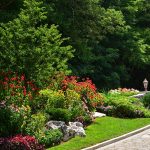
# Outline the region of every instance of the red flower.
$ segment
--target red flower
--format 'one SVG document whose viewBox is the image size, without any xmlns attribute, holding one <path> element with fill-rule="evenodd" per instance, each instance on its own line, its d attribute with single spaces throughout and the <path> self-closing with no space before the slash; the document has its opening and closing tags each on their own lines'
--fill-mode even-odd
<svg viewBox="0 0 150 150">
<path fill-rule="evenodd" d="M 5 85 L 9 84 L 6 82 L 1 83 L 4 85 Z"/>
<path fill-rule="evenodd" d="M 5 82 L 6 81 L 9 81 L 9 78 L 8 77 L 4 77 Z"/>
<path fill-rule="evenodd" d="M 9 80 L 13 81 L 17 80 L 17 77 L 13 77 Z"/>
<path fill-rule="evenodd" d="M 25 75 L 22 75 L 21 77 L 21 81 L 24 81 L 25 79 Z"/>
<path fill-rule="evenodd" d="M 13 84 L 8 85 L 11 87 L 9 88 L 15 88 L 15 85 Z"/>
</svg>

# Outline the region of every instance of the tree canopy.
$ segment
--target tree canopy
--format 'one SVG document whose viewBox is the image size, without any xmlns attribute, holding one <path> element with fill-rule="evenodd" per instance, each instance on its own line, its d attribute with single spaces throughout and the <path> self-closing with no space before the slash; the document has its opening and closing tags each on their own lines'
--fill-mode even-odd
<svg viewBox="0 0 150 150">
<path fill-rule="evenodd" d="M 49 26 L 43 22 L 47 19 L 45 9 L 42 5 L 42 2 L 38 2 L 34 0 L 24 0 L 24 7 L 21 11 L 17 18 L 7 23 L 2 23 L 0 27 L 0 68 L 4 70 L 9 70 L 20 73 L 24 73 L 27 78 L 37 80 L 39 81 L 55 74 L 56 73 L 61 71 L 65 73 L 69 72 L 67 65 L 68 60 L 73 57 L 73 50 L 71 46 L 65 44 L 66 39 L 61 37 L 61 35 L 57 29 L 57 26 L 53 25 Z"/>
<path fill-rule="evenodd" d="M 12 46 L 8 46 L 8 43 L 13 40 L 15 45 L 16 52 L 23 56 L 21 53 L 25 53 L 26 56 L 33 52 L 37 48 L 38 55 L 42 55 L 42 50 L 38 50 L 44 45 L 48 50 L 50 46 L 47 41 L 42 42 L 37 46 L 37 41 L 33 39 L 37 38 L 43 39 L 46 35 L 48 39 L 53 35 L 60 38 L 53 39 L 53 44 L 55 50 L 55 42 L 59 48 L 56 54 L 60 51 L 64 52 L 61 58 L 63 58 L 65 53 L 63 49 L 70 52 L 67 56 L 68 60 L 63 59 L 66 63 L 69 59 L 69 67 L 73 74 L 83 76 L 81 77 L 87 76 L 91 77 L 100 88 L 113 88 L 121 86 L 140 88 L 143 80 L 145 77 L 150 78 L 150 27 L 150 5 L 149 0 L 128 0 L 124 1 L 118 0 L 67 0 L 63 1 L 57 0 L 36 0 L 39 2 L 43 2 L 41 5 L 47 13 L 47 18 L 45 18 L 46 14 L 39 15 L 38 12 L 34 13 L 34 20 L 27 18 L 37 9 L 34 7 L 25 10 L 22 4 L 24 0 L 12 0 L 10 5 L 4 0 L 0 2 L 0 17 L 5 13 L 7 17 L 6 18 L 2 17 L 0 21 L 4 23 L 1 27 L 1 35 L 3 32 L 3 39 L 5 36 L 5 40 L 1 40 L 0 47 L 3 52 L 7 44 L 7 50 L 5 56 L 10 51 L 11 57 L 7 63 L 14 62 L 13 55 L 17 55 L 12 50 Z M 31 22 L 36 20 L 36 24 L 27 26 L 24 28 L 24 22 L 17 23 L 19 19 L 26 20 L 31 23 Z M 70 49 L 72 48 L 67 46 L 63 47 L 61 41 L 66 45 L 71 45 L 75 49 L 74 58 L 70 59 L 72 56 Z M 23 52 L 18 43 L 22 43 L 23 44 L 22 40 L 29 46 L 25 47 Z M 61 38 L 58 29 L 64 38 L 69 37 L 69 40 L 65 41 Z M 23 36 L 18 40 L 16 40 L 18 33 Z M 13 31 L 17 31 L 15 34 L 16 37 L 11 37 Z M 51 59 L 47 57 L 47 62 L 51 65 Z M 22 31 L 16 29 L 16 27 L 23 29 Z M 47 56 L 47 50 L 43 51 Z M 57 29 L 53 24 L 58 25 Z M 3 59 L 3 64 L 7 61 Z M 57 64 L 62 64 L 59 60 Z M 42 15 L 45 20 L 41 19 Z M 25 0 L 25 2 L 29 2 L 29 0 Z M 23 9 L 20 14 L 21 7 Z M 36 59 L 31 57 L 31 60 Z M 24 59 L 28 62 L 30 60 Z M 40 36 L 44 34 L 44 37 Z M 22 60 L 21 56 L 19 60 Z M 53 68 L 55 68 L 55 64 Z"/>
</svg>

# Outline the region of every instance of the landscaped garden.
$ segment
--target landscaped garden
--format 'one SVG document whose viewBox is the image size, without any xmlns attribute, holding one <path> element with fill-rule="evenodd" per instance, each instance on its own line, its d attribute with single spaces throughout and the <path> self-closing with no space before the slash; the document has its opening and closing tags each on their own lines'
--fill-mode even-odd
<svg viewBox="0 0 150 150">
<path fill-rule="evenodd" d="M 126 119 L 110 117 L 106 117 L 102 118 L 99 118 L 95 120 L 94 121 L 91 125 L 86 128 L 86 137 L 76 137 L 67 142 L 63 143 L 62 144 L 48 149 L 49 150 L 71 150 L 69 149 L 75 150 L 79 150 L 93 145 L 99 143 L 103 142 L 103 141 L 111 139 L 124 134 L 142 127 L 150 124 L 150 118 L 144 118 L 130 119 Z"/>
<path fill-rule="evenodd" d="M 131 88 L 120 88 L 133 74 L 132 70 L 137 61 L 135 57 L 130 57 L 128 62 L 132 61 L 133 67 L 126 63 L 126 59 L 130 56 L 130 52 L 123 55 L 125 60 L 124 65 L 120 59 L 120 66 L 116 66 L 122 52 L 117 49 L 122 46 L 121 42 L 116 48 L 109 43 L 113 48 L 107 47 L 109 41 L 106 37 L 112 38 L 112 33 L 118 39 L 126 38 L 126 34 L 130 31 L 131 27 L 125 23 L 123 13 L 111 8 L 106 9 L 101 3 L 101 8 L 97 7 L 95 9 L 96 13 L 90 10 L 97 5 L 90 3 L 85 3 L 90 14 L 88 18 L 97 17 L 98 25 L 95 28 L 95 32 L 92 32 L 92 29 L 79 30 L 72 32 L 80 25 L 75 26 L 70 30 L 69 24 L 75 25 L 76 21 L 72 20 L 63 25 L 61 23 L 61 17 L 68 18 L 64 13 L 59 19 L 59 1 L 49 5 L 50 2 L 39 0 L 23 0 L 23 4 L 19 3 L 23 8 L 19 10 L 17 17 L 11 16 L 9 21 L 0 23 L 0 150 L 45 150 L 43 149 L 78 150 L 96 144 L 121 135 L 150 124 L 150 93 L 143 92 L 143 97 L 137 98 L 136 96 L 141 91 Z M 149 58 L 143 56 L 147 51 L 147 45 L 140 37 L 137 42 L 132 40 L 124 44 L 128 45 L 132 45 L 132 51 L 138 42 L 140 48 L 134 56 L 140 55 L 141 62 L 138 66 L 145 64 L 145 68 L 149 66 Z M 61 24 L 60 28 L 64 28 L 63 35 L 58 31 L 59 27 L 53 24 L 55 19 Z M 95 112 L 99 114 L 107 117 L 95 118 Z M 63 37 L 69 33 L 75 38 L 67 38 Z M 85 34 L 81 39 L 79 38 L 81 30 Z M 134 32 L 129 34 L 134 37 L 139 34 Z M 53 19 L 49 20 L 50 15 L 53 14 Z M 101 27 L 100 34 L 96 29 Z M 99 45 L 100 41 L 105 44 L 103 46 Z M 126 75 L 128 70 L 130 77 Z M 102 16 L 95 15 L 100 13 Z M 101 24 L 98 20 L 102 19 Z M 69 6 L 66 1 L 65 5 Z M 112 21 L 110 26 L 109 21 Z M 149 40 L 145 39 L 145 42 Z M 85 49 L 86 55 L 84 53 Z"/>
<path fill-rule="evenodd" d="M 90 79 L 83 79 L 73 76 L 63 76 L 63 74 L 56 76 L 50 80 L 48 85 L 43 89 L 38 88 L 33 81 L 27 81 L 25 75 L 18 76 L 18 74 L 11 72 L 1 72 L 1 94 L 0 113 L 1 145 L 2 149 L 19 147 L 21 149 L 43 149 L 60 144 L 62 145 L 51 149 L 69 149 L 72 147 L 75 149 L 83 148 L 106 140 L 123 134 L 144 126 L 150 123 L 150 113 L 149 109 L 150 99 L 150 94 L 146 94 L 141 100 L 131 96 L 139 93 L 139 91 L 132 89 L 125 89 L 112 90 L 106 93 L 99 93 Z M 112 117 L 99 118 L 95 120 L 92 115 L 94 111 L 102 112 Z M 85 132 L 76 130 L 71 125 L 69 129 L 70 122 L 75 122 L 80 126 L 85 128 Z M 73 138 L 70 142 L 65 142 Z M 81 136 L 74 138 L 76 135 Z M 59 123 L 64 125 L 56 125 Z M 121 120 L 117 117 L 123 118 Z M 55 125 L 54 119 L 57 123 Z M 139 119 L 132 119 L 137 118 Z"/>
</svg>

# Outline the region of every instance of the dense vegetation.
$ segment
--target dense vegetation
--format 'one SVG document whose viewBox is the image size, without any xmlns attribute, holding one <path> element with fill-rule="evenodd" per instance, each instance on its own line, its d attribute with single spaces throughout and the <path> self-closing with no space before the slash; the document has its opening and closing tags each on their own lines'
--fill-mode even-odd
<svg viewBox="0 0 150 150">
<path fill-rule="evenodd" d="M 138 90 L 122 88 L 101 94 L 98 89 L 108 89 L 123 86 L 139 86 L 144 77 L 150 77 L 150 72 L 148 69 L 150 66 L 150 43 L 149 15 L 148 11 L 150 6 L 148 2 L 143 0 L 130 0 L 123 2 L 118 0 L 114 1 L 92 0 L 67 0 L 63 1 L 57 0 L 2 0 L 0 3 L 0 146 L 3 149 L 30 149 L 41 150 L 58 144 L 64 140 L 65 134 L 62 129 L 58 128 L 51 129 L 46 125 L 50 120 L 63 121 L 67 129 L 70 121 L 79 123 L 81 127 L 85 127 L 94 121 L 93 112 L 98 111 L 106 113 L 107 115 L 125 118 L 150 117 L 150 95 L 148 94 L 141 100 L 129 97 L 140 92 Z"/>
<path fill-rule="evenodd" d="M 150 78 L 150 72 L 148 68 L 150 67 L 150 28 L 149 30 L 150 22 L 150 6 L 149 1 L 145 0 L 126 0 L 128 1 L 114 0 L 109 1 L 105 0 L 70 0 L 61 1 L 57 0 L 43 0 L 46 10 L 48 14 L 47 20 L 41 22 L 43 23 L 59 25 L 58 28 L 64 38 L 69 37 L 71 40 L 64 42 L 69 45 L 72 45 L 75 50 L 75 57 L 69 61 L 69 66 L 72 71 L 72 73 L 83 77 L 88 76 L 93 79 L 96 84 L 101 88 L 114 88 L 120 86 L 128 86 L 132 87 L 141 88 L 141 82 L 145 77 Z M 23 0 L 16 0 L 6 1 L 4 0 L 0 2 L 0 21 L 5 23 L 17 17 L 20 12 L 20 8 L 23 8 Z"/>
</svg>

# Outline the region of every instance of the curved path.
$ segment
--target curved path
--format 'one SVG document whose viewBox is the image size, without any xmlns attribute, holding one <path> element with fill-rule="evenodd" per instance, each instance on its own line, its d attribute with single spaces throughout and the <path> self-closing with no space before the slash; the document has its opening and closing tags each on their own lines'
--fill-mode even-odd
<svg viewBox="0 0 150 150">
<path fill-rule="evenodd" d="M 150 129 L 148 129 L 144 131 L 132 136 L 122 140 L 109 145 L 105 146 L 101 148 L 95 149 L 98 150 L 150 150 Z"/>
</svg>

